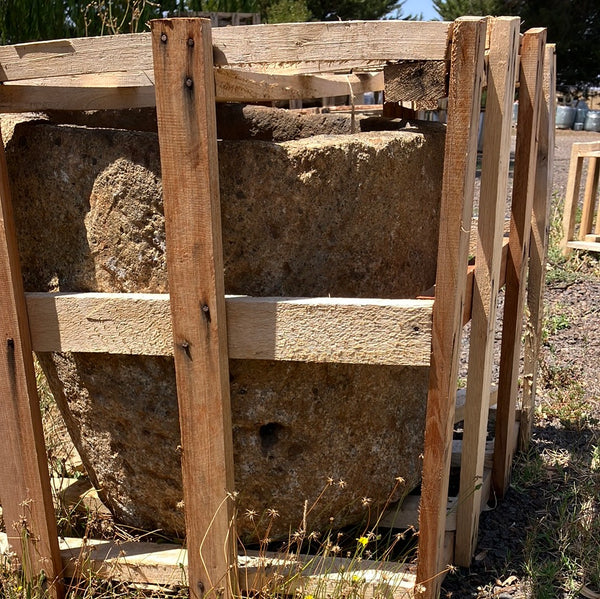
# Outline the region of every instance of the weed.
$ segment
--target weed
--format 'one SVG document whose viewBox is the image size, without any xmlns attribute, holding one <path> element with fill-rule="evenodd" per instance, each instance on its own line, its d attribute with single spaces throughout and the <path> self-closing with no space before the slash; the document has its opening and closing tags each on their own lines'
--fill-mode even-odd
<svg viewBox="0 0 600 599">
<path fill-rule="evenodd" d="M 539 456 L 529 456 L 535 463 L 534 469 L 539 472 L 546 470 L 548 474 L 558 473 L 557 484 L 541 486 L 546 489 L 546 508 L 539 518 L 532 519 L 532 526 L 527 535 L 524 548 L 525 558 L 524 564 L 529 579 L 532 597 L 557 597 L 576 598 L 584 584 L 593 589 L 600 589 L 600 499 L 600 478 L 597 471 L 600 452 L 597 445 L 591 445 L 588 453 L 576 454 L 566 451 L 545 451 Z M 540 471 L 540 459 L 543 465 Z M 542 483 L 541 477 L 538 484 Z"/>
</svg>

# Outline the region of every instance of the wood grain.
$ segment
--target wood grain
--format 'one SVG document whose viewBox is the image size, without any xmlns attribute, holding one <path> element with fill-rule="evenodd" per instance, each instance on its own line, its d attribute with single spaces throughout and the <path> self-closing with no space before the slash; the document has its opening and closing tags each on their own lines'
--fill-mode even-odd
<svg viewBox="0 0 600 599">
<path fill-rule="evenodd" d="M 174 344 L 174 356 L 181 431 L 182 468 L 189 567 L 190 596 L 194 599 L 205 597 L 232 597 L 235 593 L 230 576 L 236 538 L 232 520 L 233 458 L 221 228 L 214 86 L 210 20 L 181 18 L 152 21 L 152 36 L 166 235 L 166 253 Z"/>
<path fill-rule="evenodd" d="M 445 60 L 447 53 L 447 46 L 452 24 L 439 22 L 383 21 L 342 22 L 260 25 L 216 28 L 213 33 L 215 65 L 241 69 L 258 70 L 291 74 L 348 70 L 358 67 L 380 67 L 390 60 Z M 151 41 L 149 33 L 141 33 L 91 38 L 80 38 L 4 46 L 0 47 L 0 82 L 48 77 L 114 72 L 116 64 L 122 72 L 152 71 Z"/>
<path fill-rule="evenodd" d="M 384 81 L 382 72 L 375 73 L 349 74 L 344 75 L 326 74 L 315 75 L 307 74 L 277 74 L 248 72 L 236 69 L 226 68 L 215 68 L 216 98 L 218 102 L 253 102 L 298 99 L 308 99 L 362 94 L 366 92 L 384 90 Z"/>
<path fill-rule="evenodd" d="M 226 298 L 229 357 L 237 359 L 292 360 L 298 361 L 408 365 L 429 366 L 433 301 L 323 298 L 258 298 L 243 296 L 231 296 Z M 41 293 L 27 293 L 26 299 L 34 352 L 61 351 L 153 355 L 173 355 L 173 345 L 169 296 L 161 294 Z"/>
<path fill-rule="evenodd" d="M 28 80 L 14 83 L 10 82 L 0 86 L 0 112 L 13 112 L 56 110 L 86 110 L 155 107 L 154 74 L 145 72 L 112 73 L 89 75 L 71 75 Z M 313 75 L 307 74 L 289 75 L 249 72 L 225 68 L 216 68 L 214 72 L 216 89 L 216 101 L 221 102 L 255 102 L 296 99 L 307 99 L 333 96 L 356 95 L 371 91 L 381 91 L 384 86 L 382 72 L 340 75 L 330 74 Z"/>
<path fill-rule="evenodd" d="M 600 162 L 597 156 L 591 156 L 588 160 L 588 167 L 586 184 L 584 194 L 583 207 L 578 237 L 581 242 L 585 240 L 587 234 L 591 234 L 596 206 L 596 198 L 598 191 L 598 186 L 600 174 Z"/>
<path fill-rule="evenodd" d="M 527 30 L 522 39 L 519 79 L 519 112 L 516 143 L 508 259 L 506 275 L 506 286 L 500 362 L 498 404 L 495 434 L 495 446 L 493 476 L 494 490 L 499 497 L 503 497 L 509 485 L 512 460 L 514 452 L 510 442 L 513 436 L 515 410 L 519 386 L 518 382 L 523 316 L 529 249 L 538 146 L 539 117 L 543 88 L 543 77 L 546 30 L 541 28 Z"/>
<path fill-rule="evenodd" d="M 34 584 L 43 572 L 47 578 L 50 597 L 62 597 L 61 566 L 56 525 L 51 493 L 47 459 L 39 405 L 15 229 L 4 146 L 0 136 L 0 326 L 3 334 L 0 340 L 0 471 L 0 489 L 4 521 L 8 536 L 8 543 L 23 567 L 25 580 Z"/>
<path fill-rule="evenodd" d="M 385 564 L 366 559 L 360 560 L 336 557 L 317 557 L 313 555 L 285 555 L 272 552 L 257 552 L 249 551 L 237 557 L 240 586 L 242 591 L 252 594 L 276 584 L 289 595 L 300 593 L 308 594 L 320 592 L 334 594 L 342 589 L 351 589 L 365 599 L 380 597 L 382 592 L 390 599 L 407 599 L 412 596 L 414 577 L 411 567 L 407 564 L 389 562 Z M 185 583 L 188 566 L 189 551 L 179 545 L 98 540 L 87 540 L 68 538 L 61 540 L 61 548 L 67 576 L 88 575 L 85 568 L 101 577 L 147 584 L 180 585 Z M 280 575 L 284 580 L 274 580 Z"/>
<path fill-rule="evenodd" d="M 415 101 L 418 110 L 437 109 L 439 99 L 447 96 L 446 80 L 447 76 L 447 62 L 443 61 L 410 60 L 384 66 L 385 92 L 386 102 Z"/>
<path fill-rule="evenodd" d="M 469 567 L 477 542 L 481 497 L 481 483 L 483 475 L 495 333 L 497 297 L 500 286 L 503 234 L 511 143 L 512 114 L 519 43 L 520 18 L 500 18 L 488 20 L 489 46 L 487 77 L 487 96 L 483 135 L 483 150 L 474 279 L 472 315 L 467 382 L 459 500 L 457 508 L 457 527 L 455 551 L 455 564 Z"/>
<path fill-rule="evenodd" d="M 544 85 L 540 115 L 538 139 L 538 147 L 531 231 L 527 301 L 529 315 L 525 338 L 523 376 L 523 387 L 521 423 L 519 431 L 519 449 L 525 451 L 529 445 L 534 414 L 539 352 L 541 343 L 544 308 L 543 304 L 550 222 L 550 206 L 552 190 L 556 104 L 556 65 L 555 46 L 547 43 L 544 61 Z"/>
<path fill-rule="evenodd" d="M 417 575 L 417 582 L 425 589 L 415 595 L 431 599 L 438 596 L 441 580 L 443 548 L 457 376 L 468 256 L 468 249 L 475 175 L 479 113 L 483 72 L 486 28 L 486 19 L 464 18 L 455 21 L 452 42 L 444 173 L 442 192 L 435 307 L 433 317 L 432 354 L 426 421 Z"/>
<path fill-rule="evenodd" d="M 600 252 L 600 242 L 580 241 L 569 241 L 566 246 L 571 249 L 578 249 L 587 251 Z"/>
</svg>

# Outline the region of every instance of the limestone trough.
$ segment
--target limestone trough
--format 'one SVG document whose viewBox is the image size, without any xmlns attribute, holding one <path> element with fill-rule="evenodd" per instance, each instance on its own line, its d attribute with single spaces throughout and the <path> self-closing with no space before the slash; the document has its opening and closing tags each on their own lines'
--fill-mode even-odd
<svg viewBox="0 0 600 599">
<path fill-rule="evenodd" d="M 258 296 L 412 298 L 434 285 L 444 145 L 444 129 L 435 125 L 335 134 L 350 129 L 350 118 L 318 116 L 328 135 L 289 139 L 315 129 L 300 118 L 295 125 L 277 126 L 279 111 L 272 109 L 240 109 L 236 115 L 250 139 L 219 141 L 219 155 L 226 293 Z M 394 501 L 419 483 L 429 368 L 230 360 L 236 490 L 240 509 L 239 532 L 244 539 L 252 538 L 260 515 L 270 508 L 279 512 L 270 534 L 281 537 L 300 526 L 305 500 L 311 504 L 330 478 L 347 484 L 331 486 L 308 519 L 310 529 L 352 524 L 365 516 L 360 497 L 371 497 L 376 507 L 388 500 L 399 476 L 406 482 L 394 492 Z M 26 291 L 168 292 L 164 252 L 165 240 L 158 141 L 156 133 L 30 121 L 18 124 L 6 147 Z M 74 442 L 94 483 L 119 522 L 145 529 L 161 529 L 181 536 L 184 532 L 176 390 L 172 357 L 95 354 L 40 354 L 40 361 Z M 382 123 L 360 124 L 362 128 L 382 129 Z M 254 509 L 258 515 L 254 523 L 243 514 Z"/>
</svg>

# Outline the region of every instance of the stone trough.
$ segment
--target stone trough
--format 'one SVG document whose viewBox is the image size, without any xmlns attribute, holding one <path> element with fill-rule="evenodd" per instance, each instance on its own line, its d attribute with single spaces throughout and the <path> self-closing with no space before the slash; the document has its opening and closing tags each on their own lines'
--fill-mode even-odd
<svg viewBox="0 0 600 599">
<path fill-rule="evenodd" d="M 219 153 L 226 293 L 262 296 L 313 296 L 411 298 L 432 286 L 435 276 L 444 137 L 443 127 L 432 125 L 350 133 L 350 117 L 297 117 L 295 124 L 284 110 L 240 108 L 220 119 L 220 137 L 232 137 L 240 130 L 251 139 L 219 141 Z M 259 516 L 271 508 L 279 513 L 270 534 L 281 537 L 300 526 L 305 500 L 311 504 L 331 478 L 346 485 L 332 485 L 309 517 L 309 529 L 352 524 L 364 516 L 363 496 L 382 506 L 402 476 L 391 500 L 396 500 L 419 483 L 428 377 L 428 368 L 230 360 L 236 490 L 240 509 L 239 532 L 245 540 L 254 537 Z M 153 132 L 65 125 L 45 121 L 19 123 L 6 147 L 26 291 L 168 292 L 164 253 L 165 238 L 157 135 Z M 38 357 L 87 471 L 118 521 L 143 529 L 160 529 L 179 536 L 184 532 L 177 402 L 172 358 L 99 354 L 43 354 Z M 360 129 L 381 129 L 383 123 L 359 121 Z M 317 126 L 329 134 L 290 140 L 314 133 Z M 258 515 L 254 523 L 243 514 L 254 509 Z"/>
</svg>

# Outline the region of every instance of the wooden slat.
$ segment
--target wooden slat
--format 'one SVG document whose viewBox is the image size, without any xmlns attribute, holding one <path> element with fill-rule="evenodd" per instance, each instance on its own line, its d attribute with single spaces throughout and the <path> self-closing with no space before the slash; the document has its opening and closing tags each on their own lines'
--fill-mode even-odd
<svg viewBox="0 0 600 599">
<path fill-rule="evenodd" d="M 433 316 L 432 355 L 426 420 L 417 582 L 425 588 L 418 596 L 434 599 L 439 594 L 441 563 L 445 524 L 455 399 L 468 255 L 468 250 L 475 175 L 479 115 L 484 58 L 486 23 L 485 19 L 463 18 L 455 21 L 452 43 L 444 174 L 443 179 L 436 286 L 436 306 Z"/>
<path fill-rule="evenodd" d="M 338 22 L 241 26 L 233 28 L 216 28 L 213 34 L 215 64 L 243 69 L 293 73 L 338 71 L 355 67 L 383 66 L 388 60 L 445 60 L 452 23 L 437 22 L 382 21 Z M 116 64 L 122 72 L 152 71 L 151 41 L 148 33 L 27 43 L 0 47 L 0 81 L 13 81 L 47 77 L 113 72 Z"/>
<path fill-rule="evenodd" d="M 2 333 L 0 340 L 0 491 L 4 520 L 10 546 L 21 562 L 26 580 L 34 582 L 40 574 L 46 573 L 50 595 L 55 598 L 64 595 L 60 579 L 61 565 L 49 477 L 47 459 L 31 347 L 10 192 L 4 146 L 0 136 L 0 325 Z"/>
<path fill-rule="evenodd" d="M 509 244 L 499 377 L 498 407 L 496 424 L 493 484 L 497 496 L 503 497 L 510 482 L 510 471 L 514 452 L 508 441 L 512 438 L 517 397 L 523 315 L 531 226 L 531 220 L 536 173 L 538 125 L 543 88 L 543 76 L 546 30 L 541 28 L 528 30 L 524 35 L 521 46 L 521 56 L 519 80 L 519 113 L 517 130 Z"/>
<path fill-rule="evenodd" d="M 578 241 L 569 241 L 567 244 L 567 248 L 572 249 L 579 249 L 589 251 L 600 252 L 600 242 Z"/>
<path fill-rule="evenodd" d="M 579 232 L 579 240 L 584 241 L 587 234 L 591 233 L 594 219 L 600 172 L 600 163 L 598 157 L 593 156 L 588 159 L 588 170 L 586 184 L 584 194 L 583 208 Z"/>
<path fill-rule="evenodd" d="M 512 116 L 519 42 L 520 18 L 507 18 L 489 19 L 490 39 L 487 74 L 487 95 L 485 116 L 478 223 L 478 235 L 475 264 L 472 315 L 467 383 L 459 501 L 457 508 L 457 529 L 455 551 L 455 564 L 468 568 L 477 543 L 481 495 L 481 485 L 484 469 L 484 461 L 495 334 L 497 297 L 499 290 L 503 234 L 510 156 Z"/>
<path fill-rule="evenodd" d="M 155 107 L 154 78 L 153 73 L 137 72 L 133 73 L 109 73 L 101 75 L 91 75 L 52 77 L 0 85 L 0 112 L 13 112 L 55 110 L 83 110 Z M 384 88 L 382 72 L 341 75 L 328 74 L 318 75 L 290 75 L 255 73 L 217 67 L 214 72 L 216 89 L 216 101 L 221 102 L 251 102 L 318 98 L 332 96 L 356 95 L 371 91 L 380 91 Z"/>
<path fill-rule="evenodd" d="M 32 112 L 50 110 L 100 110 L 138 108 L 151 107 L 155 106 L 154 87 L 149 85 L 137 87 L 124 87 L 84 86 L 74 85 L 70 87 L 59 85 L 20 85 L 6 84 L 0 86 L 0 111 L 5 113 L 22 112 Z"/>
<path fill-rule="evenodd" d="M 287 70 L 291 72 L 322 72 L 357 66 L 383 66 L 387 61 L 402 60 L 444 60 L 447 56 L 447 45 L 452 25 L 443 22 L 377 21 L 341 22 L 263 25 L 251 27 L 221 28 L 215 32 L 215 64 L 239 68 Z"/>
<path fill-rule="evenodd" d="M 12 45 L 0 47 L 0 81 L 13 81 L 58 76 L 114 72 L 116 66 L 122 71 L 153 71 L 150 33 L 143 33 L 46 41 Z"/>
<path fill-rule="evenodd" d="M 520 450 L 526 450 L 530 440 L 534 414 L 539 352 L 542 338 L 543 305 L 550 222 L 550 206 L 552 190 L 556 101 L 556 66 L 555 45 L 547 44 L 544 62 L 544 87 L 540 115 L 538 139 L 538 146 L 531 232 L 527 300 L 529 316 L 524 351 L 522 412 L 519 445 Z"/>
<path fill-rule="evenodd" d="M 166 252 L 174 343 L 174 356 L 181 432 L 182 470 L 189 566 L 190 598 L 200 599 L 206 595 L 230 598 L 234 593 L 230 583 L 230 567 L 234 559 L 235 532 L 233 527 L 231 502 L 228 496 L 233 490 L 233 458 L 224 290 L 215 105 L 210 21 L 202 19 L 166 19 L 151 22 L 166 234 Z"/>
<path fill-rule="evenodd" d="M 434 301 L 324 298 L 258 298 L 243 296 L 228 296 L 226 300 L 228 331 L 228 353 L 231 358 L 323 362 L 386 364 L 428 366 L 430 357 L 432 307 Z M 33 349 L 40 352 L 61 351 L 153 355 L 173 355 L 173 343 L 169 296 L 164 294 L 28 293 L 26 297 Z"/>
<path fill-rule="evenodd" d="M 583 169 L 583 157 L 580 158 L 576 142 L 572 146 L 569 171 L 567 183 L 563 216 L 563 236 L 561 242 L 561 248 L 563 256 L 568 257 L 571 252 L 568 242 L 572 240 L 574 235 L 579 194 Z"/>
<path fill-rule="evenodd" d="M 368 92 L 381 91 L 384 87 L 384 81 L 382 72 L 343 75 L 327 74 L 318 75 L 302 74 L 294 74 L 290 75 L 247 72 L 235 69 L 215 68 L 216 98 L 218 102 L 251 102 L 302 99 L 308 99 L 349 95 L 354 96 Z"/>
<path fill-rule="evenodd" d="M 385 96 L 386 102 L 392 102 L 413 101 L 417 103 L 418 109 L 437 109 L 439 99 L 446 97 L 447 93 L 446 81 L 447 69 L 447 61 L 420 61 L 413 60 L 384 66 L 385 90 Z"/>
<path fill-rule="evenodd" d="M 269 552 L 249 552 L 237 558 L 237 577 L 241 591 L 249 593 L 258 592 L 262 589 L 278 588 L 291 595 L 297 592 L 308 594 L 319 592 L 324 594 L 350 592 L 359 594 L 366 599 L 372 599 L 384 593 L 390 599 L 404 599 L 411 597 L 414 584 L 414 575 L 409 565 L 391 562 L 383 563 L 370 560 L 306 555 L 286 555 Z M 61 548 L 67 576 L 88 577 L 90 571 L 101 577 L 130 581 L 145 584 L 184 585 L 188 571 L 188 550 L 178 545 L 141 542 L 115 542 L 103 540 L 87 540 L 68 538 L 61 541 Z"/>
</svg>

